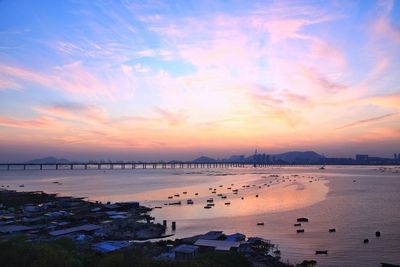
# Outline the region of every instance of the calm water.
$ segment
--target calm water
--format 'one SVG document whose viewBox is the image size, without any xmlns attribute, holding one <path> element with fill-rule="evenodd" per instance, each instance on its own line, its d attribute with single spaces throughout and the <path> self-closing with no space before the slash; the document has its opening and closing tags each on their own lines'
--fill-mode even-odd
<svg viewBox="0 0 400 267">
<path fill-rule="evenodd" d="M 269 239 L 281 248 L 283 260 L 293 263 L 300 262 L 305 259 L 316 259 L 319 266 L 379 266 L 380 261 L 400 264 L 400 173 L 379 172 L 377 167 L 328 167 L 324 170 L 320 170 L 316 167 L 304 167 L 228 169 L 141 170 L 114 170 L 102 171 L 94 170 L 54 171 L 0 171 L 0 185 L 9 185 L 11 189 L 24 190 L 41 190 L 65 195 L 86 196 L 91 200 L 112 201 L 128 201 L 137 200 L 148 206 L 162 206 L 162 209 L 156 209 L 151 213 L 160 222 L 164 219 L 177 221 L 177 230 L 174 236 L 178 238 L 203 233 L 210 230 L 222 230 L 227 233 L 242 232 L 249 236 L 258 236 Z M 311 221 L 303 224 L 304 234 L 297 234 L 293 225 L 298 217 L 308 217 Z M 214 197 L 215 205 L 212 209 L 203 209 L 208 197 Z M 167 206 L 163 204 L 182 200 L 182 206 Z M 328 250 L 329 255 L 314 255 L 315 250 Z M 194 200 L 194 205 L 185 205 L 188 198 Z M 383 235 L 377 239 L 374 233 L 379 230 Z M 227 200 L 216 196 L 221 193 L 227 195 Z M 337 233 L 329 233 L 328 228 L 336 228 Z M 365 237 L 370 239 L 369 244 L 362 244 Z M 256 226 L 257 222 L 264 222 L 265 226 Z M 237 195 L 232 193 L 232 189 L 239 189 Z M 170 199 L 167 198 L 176 194 L 181 196 Z M 213 194 L 209 188 L 216 189 L 217 193 Z M 24 188 L 17 187 L 24 183 Z M 54 184 L 57 180 L 61 185 Z M 230 201 L 230 205 L 223 204 Z"/>
</svg>

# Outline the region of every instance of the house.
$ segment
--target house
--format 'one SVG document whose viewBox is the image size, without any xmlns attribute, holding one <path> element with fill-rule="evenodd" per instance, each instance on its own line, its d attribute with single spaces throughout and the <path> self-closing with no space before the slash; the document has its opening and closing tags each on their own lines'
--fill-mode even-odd
<svg viewBox="0 0 400 267">
<path fill-rule="evenodd" d="M 101 227 L 97 225 L 90 224 L 87 224 L 75 227 L 74 227 L 58 230 L 53 231 L 49 232 L 49 235 L 54 236 L 59 236 L 73 233 L 84 232 L 92 232 L 96 230 L 101 229 Z"/>
<path fill-rule="evenodd" d="M 96 251 L 102 253 L 108 253 L 114 251 L 116 251 L 129 246 L 131 243 L 127 241 L 106 241 L 95 244 L 92 248 Z"/>
<path fill-rule="evenodd" d="M 236 251 L 240 244 L 240 242 L 221 240 L 212 240 L 198 239 L 194 244 L 195 246 L 199 246 L 203 251 L 214 251 L 212 250 L 219 251 L 232 251 L 230 250 Z"/>
<path fill-rule="evenodd" d="M 215 240 L 220 239 L 223 235 L 223 231 L 210 231 L 200 237 L 200 239 L 209 240 Z"/>
<path fill-rule="evenodd" d="M 228 235 L 225 240 L 228 241 L 233 241 L 237 242 L 244 241 L 246 238 L 247 237 L 243 234 L 239 233 L 235 233 L 235 234 Z"/>
<path fill-rule="evenodd" d="M 0 229 L 0 233 L 7 234 L 18 232 L 31 230 L 35 228 L 27 226 L 21 225 L 7 225 L 5 226 L 1 226 Z"/>
<path fill-rule="evenodd" d="M 183 244 L 181 245 L 180 245 L 175 248 L 174 247 L 175 255 L 175 259 L 180 260 L 188 260 L 193 258 L 197 256 L 199 248 L 198 246 L 192 245 Z"/>
</svg>

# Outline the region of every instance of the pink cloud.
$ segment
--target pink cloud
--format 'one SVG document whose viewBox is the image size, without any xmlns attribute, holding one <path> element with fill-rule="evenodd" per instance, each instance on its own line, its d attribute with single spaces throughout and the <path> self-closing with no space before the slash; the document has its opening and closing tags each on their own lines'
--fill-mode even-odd
<svg viewBox="0 0 400 267">
<path fill-rule="evenodd" d="M 6 117 L 0 117 L 0 126 L 12 127 L 21 128 L 29 128 L 27 129 L 36 128 L 46 128 L 54 124 L 54 120 L 50 118 L 45 116 L 42 116 L 34 119 L 23 120 Z"/>
<path fill-rule="evenodd" d="M 86 105 L 74 103 L 62 103 L 58 104 L 38 107 L 37 111 L 48 116 L 54 117 L 59 119 L 77 121 L 89 124 L 95 123 L 106 124 L 108 123 L 108 116 L 105 110 L 99 107 L 92 105 Z"/>
<path fill-rule="evenodd" d="M 10 80 L 12 79 L 14 86 L 19 86 L 19 88 L 24 88 L 29 83 L 33 83 L 38 84 L 47 88 L 62 90 L 72 94 L 89 96 L 98 95 L 104 95 L 111 96 L 111 93 L 116 90 L 113 85 L 108 85 L 104 82 L 99 80 L 97 77 L 82 66 L 81 62 L 74 62 L 74 63 L 53 68 L 48 74 L 44 74 L 37 71 L 31 70 L 25 68 L 5 65 L 0 65 L 0 72 Z"/>
</svg>

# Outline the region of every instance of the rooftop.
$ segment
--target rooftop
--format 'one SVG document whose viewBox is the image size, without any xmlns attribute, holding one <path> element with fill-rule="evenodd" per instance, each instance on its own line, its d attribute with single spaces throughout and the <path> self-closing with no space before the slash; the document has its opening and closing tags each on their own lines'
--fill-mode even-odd
<svg viewBox="0 0 400 267">
<path fill-rule="evenodd" d="M 197 246 L 209 247 L 213 247 L 216 249 L 214 250 L 228 251 L 232 248 L 238 248 L 240 244 L 240 242 L 231 241 L 221 240 L 211 240 L 199 239 L 193 244 Z"/>
<path fill-rule="evenodd" d="M 56 236 L 58 236 L 72 233 L 82 231 L 92 231 L 100 229 L 101 227 L 97 225 L 90 224 L 87 224 L 83 225 L 75 227 L 63 229 L 50 232 L 49 231 L 49 235 Z"/>
</svg>

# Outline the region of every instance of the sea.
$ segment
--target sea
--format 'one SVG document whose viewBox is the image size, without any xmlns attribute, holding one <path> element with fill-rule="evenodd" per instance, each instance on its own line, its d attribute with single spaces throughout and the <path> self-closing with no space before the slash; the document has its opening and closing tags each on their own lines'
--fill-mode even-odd
<svg viewBox="0 0 400 267">
<path fill-rule="evenodd" d="M 182 238 L 217 230 L 223 231 L 227 234 L 243 233 L 248 237 L 258 236 L 267 239 L 280 248 L 282 261 L 293 264 L 300 263 L 304 260 L 316 260 L 319 266 L 379 266 L 382 262 L 396 264 L 400 264 L 400 168 L 393 166 L 327 166 L 323 169 L 318 166 L 293 166 L 275 167 L 260 167 L 197 169 L 126 169 L 100 170 L 22 170 L 0 171 L 0 186 L 19 191 L 42 191 L 67 196 L 85 197 L 89 200 L 107 202 L 138 201 L 143 205 L 154 208 L 151 214 L 159 224 L 166 219 L 168 223 L 168 232 L 174 234 L 171 238 Z M 215 206 L 208 209 L 204 208 L 209 198 L 213 198 Z M 308 218 L 309 222 L 301 223 L 300 227 L 294 225 L 300 217 Z M 328 250 L 328 255 L 316 255 L 315 250 Z M 171 221 L 176 221 L 176 231 L 171 231 Z M 380 230 L 381 236 L 376 238 L 375 232 Z M 296 229 L 304 229 L 304 233 L 297 233 Z M 194 204 L 186 204 L 190 198 Z M 179 201 L 182 205 L 170 205 Z M 337 232 L 329 232 L 333 227 Z M 369 243 L 363 243 L 364 239 L 368 239 Z"/>
</svg>

